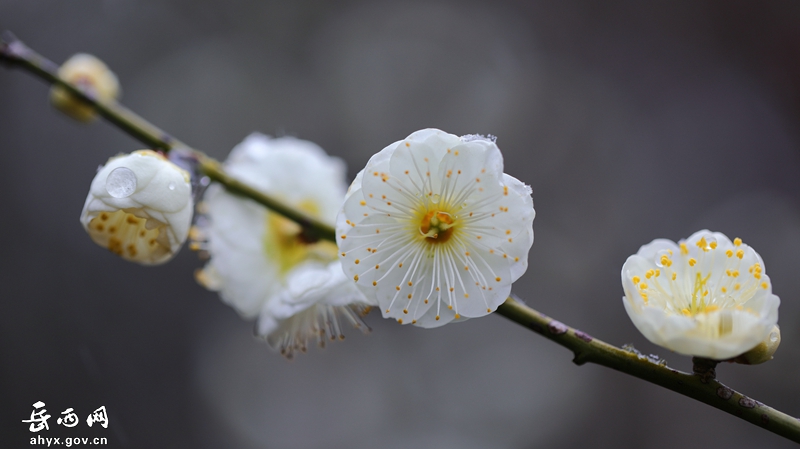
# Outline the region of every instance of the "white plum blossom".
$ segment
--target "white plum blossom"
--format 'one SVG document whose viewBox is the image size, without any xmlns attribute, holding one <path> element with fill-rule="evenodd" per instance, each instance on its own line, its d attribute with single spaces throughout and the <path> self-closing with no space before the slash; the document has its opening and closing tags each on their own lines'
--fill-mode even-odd
<svg viewBox="0 0 800 449">
<path fill-rule="evenodd" d="M 342 319 L 366 332 L 368 328 L 360 316 L 367 311 L 369 303 L 344 276 L 337 258 L 336 244 L 326 241 L 308 242 L 298 224 L 250 200 L 228 193 L 220 186 L 212 184 L 204 195 L 203 208 L 204 215 L 193 231 L 196 249 L 204 249 L 212 257 L 204 268 L 198 272 L 197 279 L 205 287 L 218 292 L 223 301 L 232 306 L 245 318 L 258 318 L 256 333 L 264 337 L 271 346 L 290 358 L 295 350 L 305 350 L 310 339 L 323 344 L 326 339 L 342 338 Z M 234 148 L 223 166 L 231 176 L 321 220 L 333 224 L 345 195 L 345 165 L 340 159 L 331 157 L 314 143 L 290 137 L 273 138 L 255 132 Z"/>
<path fill-rule="evenodd" d="M 483 316 L 493 311 L 508 298 L 512 283 L 526 271 L 528 253 L 533 241 L 532 222 L 535 216 L 530 188 L 504 172 L 502 155 L 492 139 L 474 135 L 460 137 L 435 129 L 424 129 L 388 146 L 372 157 L 353 182 L 337 221 L 337 242 L 344 271 L 365 296 L 378 302 L 384 317 L 427 328 L 436 327 L 452 321 Z"/>
<path fill-rule="evenodd" d="M 769 338 L 777 323 L 780 300 L 772 291 L 772 286 L 761 258 L 755 250 L 737 238 L 732 242 L 724 234 L 703 230 L 678 243 L 664 239 L 658 239 L 640 248 L 638 253 L 629 257 L 622 268 L 622 281 L 625 294 L 623 301 L 626 310 L 637 329 L 651 342 L 682 354 L 718 360 L 727 360 L 738 356 L 752 349 Z"/>
<path fill-rule="evenodd" d="M 92 55 L 80 53 L 74 55 L 59 68 L 58 73 L 60 77 L 75 85 L 90 97 L 102 102 L 116 99 L 120 94 L 119 82 L 115 74 L 99 59 Z M 64 113 L 81 122 L 89 122 L 95 119 L 97 114 L 93 106 L 79 99 L 62 87 L 57 85 L 50 90 L 50 98 L 53 105 Z"/>
<path fill-rule="evenodd" d="M 140 150 L 132 153 L 111 158 L 97 173 L 92 182 L 81 216 L 81 222 L 94 242 L 125 259 L 145 265 L 152 265 L 166 262 L 174 256 L 188 236 L 193 213 L 193 205 L 189 174 L 168 160 L 162 155 L 151 150 Z"/>
</svg>

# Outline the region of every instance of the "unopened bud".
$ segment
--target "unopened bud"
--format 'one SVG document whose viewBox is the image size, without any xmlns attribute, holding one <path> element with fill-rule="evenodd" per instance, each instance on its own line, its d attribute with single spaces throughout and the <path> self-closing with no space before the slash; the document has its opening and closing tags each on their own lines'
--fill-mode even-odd
<svg viewBox="0 0 800 449">
<path fill-rule="evenodd" d="M 117 78 L 102 61 L 92 55 L 79 53 L 67 60 L 58 70 L 59 76 L 76 86 L 90 97 L 102 101 L 107 101 L 115 99 L 119 96 L 120 90 Z M 92 122 L 96 117 L 96 112 L 93 106 L 77 97 L 61 86 L 55 85 L 50 92 L 50 98 L 53 105 L 64 113 L 81 122 Z"/>
<path fill-rule="evenodd" d="M 140 150 L 133 153 L 112 158 L 98 172 L 93 181 L 81 215 L 81 222 L 94 242 L 125 259 L 145 265 L 162 264 L 174 256 L 188 236 L 193 212 L 192 192 L 188 173 L 172 163 L 160 154 L 150 150 Z"/>
<path fill-rule="evenodd" d="M 751 365 L 763 363 L 772 359 L 775 352 L 779 346 L 781 341 L 780 329 L 778 325 L 775 325 L 768 335 L 766 339 L 760 343 L 755 347 L 747 352 L 733 359 L 732 362 Z"/>
</svg>

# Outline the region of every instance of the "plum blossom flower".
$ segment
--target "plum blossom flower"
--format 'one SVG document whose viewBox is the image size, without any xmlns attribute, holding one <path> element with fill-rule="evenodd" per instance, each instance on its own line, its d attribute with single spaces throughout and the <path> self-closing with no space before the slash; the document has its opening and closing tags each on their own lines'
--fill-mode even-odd
<svg viewBox="0 0 800 449">
<path fill-rule="evenodd" d="M 119 83 L 117 77 L 100 59 L 88 54 L 79 53 L 74 55 L 59 68 L 58 73 L 60 77 L 75 85 L 88 95 L 102 102 L 117 99 L 120 93 Z M 54 86 L 50 92 L 50 98 L 53 105 L 64 113 L 81 122 L 92 122 L 96 117 L 97 113 L 92 106 L 77 98 L 61 86 Z"/>
<path fill-rule="evenodd" d="M 97 173 L 91 185 L 81 216 L 81 222 L 94 242 L 125 259 L 145 265 L 152 265 L 164 263 L 173 257 L 187 238 L 193 214 L 193 205 L 189 174 L 169 161 L 160 154 L 150 150 L 140 150 L 132 153 L 111 158 Z"/>
<path fill-rule="evenodd" d="M 344 271 L 365 296 L 378 302 L 384 317 L 428 328 L 440 326 L 452 321 L 483 316 L 495 310 L 509 295 L 512 283 L 526 271 L 528 253 L 533 241 L 532 222 L 535 216 L 530 188 L 518 180 L 504 173 L 502 156 L 493 139 L 474 135 L 460 137 L 434 129 L 424 129 L 388 146 L 372 157 L 353 182 L 337 221 L 337 242 Z"/>
<path fill-rule="evenodd" d="M 724 234 L 702 230 L 677 243 L 664 239 L 658 239 L 640 248 L 638 253 L 629 257 L 622 268 L 622 281 L 625 294 L 623 303 L 627 312 L 637 329 L 651 342 L 682 354 L 727 361 L 752 349 L 769 338 L 777 322 L 780 300 L 772 291 L 772 286 L 761 258 L 755 250 L 737 238 L 732 242 Z"/>
<path fill-rule="evenodd" d="M 322 345 L 326 339 L 342 339 L 342 325 L 349 322 L 365 332 L 369 329 L 360 317 L 368 310 L 369 303 L 345 277 L 338 261 L 335 243 L 325 241 L 309 242 L 304 239 L 300 226 L 252 201 L 228 193 L 220 186 L 212 184 L 204 195 L 203 208 L 204 215 L 193 230 L 194 247 L 207 251 L 211 259 L 197 275 L 198 281 L 208 289 L 218 291 L 222 300 L 232 306 L 245 318 L 258 318 L 256 333 L 265 338 L 270 345 L 288 357 L 298 350 L 305 351 L 309 341 L 317 341 Z M 345 167 L 343 161 L 329 156 L 316 144 L 290 137 L 272 138 L 255 132 L 234 148 L 224 165 L 230 175 L 319 219 L 332 224 L 345 195 Z"/>
</svg>

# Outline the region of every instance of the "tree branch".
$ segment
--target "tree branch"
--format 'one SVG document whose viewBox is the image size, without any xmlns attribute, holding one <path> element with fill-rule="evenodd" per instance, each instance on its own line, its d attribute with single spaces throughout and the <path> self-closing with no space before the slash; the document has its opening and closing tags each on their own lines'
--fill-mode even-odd
<svg viewBox="0 0 800 449">
<path fill-rule="evenodd" d="M 227 174 L 219 162 L 173 137 L 125 107 L 116 101 L 102 101 L 63 79 L 58 74 L 58 66 L 29 48 L 11 33 L 6 31 L 0 40 L 0 60 L 24 69 L 53 85 L 61 86 L 75 96 L 93 107 L 99 114 L 134 138 L 155 149 L 160 150 L 166 153 L 173 149 L 179 148 L 190 152 L 197 161 L 199 170 L 212 180 L 224 186 L 232 193 L 249 198 L 301 225 L 307 240 L 312 241 L 323 239 L 335 241 L 335 231 L 331 226 L 271 196 L 251 187 L 245 183 L 239 181 Z"/>
<path fill-rule="evenodd" d="M 580 366 L 586 363 L 595 363 L 630 375 L 663 387 L 712 406 L 793 441 L 800 443 L 800 420 L 777 410 L 744 395 L 724 385 L 715 379 L 713 374 L 708 375 L 710 369 L 713 373 L 713 365 L 701 370 L 702 364 L 706 360 L 695 361 L 696 373 L 690 374 L 669 368 L 663 360 L 646 356 L 631 348 L 619 348 L 592 337 L 584 332 L 570 327 L 530 308 L 511 297 L 497 309 L 497 313 L 529 329 L 568 349 L 574 353 L 573 362 Z"/>
<path fill-rule="evenodd" d="M 596 339 L 581 331 L 565 325 L 520 303 L 511 297 L 497 309 L 497 313 L 571 350 L 576 364 L 595 363 L 630 375 L 663 387 L 717 408 L 800 444 L 800 420 L 739 393 L 715 380 L 713 372 L 714 364 L 695 363 L 695 374 L 686 373 L 667 367 L 662 360 L 645 356 L 632 348 L 618 348 Z M 0 43 L 0 60 L 26 70 L 51 84 L 61 86 L 96 109 L 98 113 L 130 135 L 153 148 L 166 152 L 178 148 L 188 150 L 196 157 L 201 172 L 233 193 L 253 200 L 301 225 L 310 240 L 324 239 L 336 242 L 333 228 L 284 203 L 233 178 L 225 172 L 220 163 L 174 138 L 115 101 L 100 101 L 59 77 L 57 65 L 31 50 L 9 32 L 4 32 Z"/>
</svg>

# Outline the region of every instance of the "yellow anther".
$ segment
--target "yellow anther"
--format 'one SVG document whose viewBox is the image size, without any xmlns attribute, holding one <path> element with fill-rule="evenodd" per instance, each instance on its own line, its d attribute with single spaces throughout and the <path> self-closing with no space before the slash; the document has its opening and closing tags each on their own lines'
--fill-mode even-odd
<svg viewBox="0 0 800 449">
<path fill-rule="evenodd" d="M 709 291 L 707 290 L 703 292 L 702 296 L 704 297 L 708 295 L 709 293 Z"/>
<path fill-rule="evenodd" d="M 645 273 L 645 277 L 648 279 L 650 279 L 654 274 L 654 270 L 650 269 Z"/>
<path fill-rule="evenodd" d="M 721 291 L 722 293 L 726 293 L 727 292 L 727 288 L 725 287 L 721 287 Z"/>
<path fill-rule="evenodd" d="M 658 277 L 660 276 L 660 269 L 656 269 L 655 272 L 655 276 Z"/>
<path fill-rule="evenodd" d="M 754 278 L 758 280 L 761 279 L 761 274 L 759 273 L 754 273 Z"/>
<path fill-rule="evenodd" d="M 372 285 L 375 286 L 377 286 L 377 281 L 373 281 Z"/>
<path fill-rule="evenodd" d="M 359 276 L 357 275 L 354 276 L 354 281 L 358 282 L 357 281 L 359 280 Z"/>
<path fill-rule="evenodd" d="M 674 272 L 672 274 L 672 279 L 673 281 L 676 280 L 677 274 L 678 273 Z"/>
<path fill-rule="evenodd" d="M 738 237 L 734 239 L 733 244 L 738 247 L 739 246 L 742 244 L 742 240 Z"/>
<path fill-rule="evenodd" d="M 734 290 L 737 290 L 738 291 L 741 287 L 742 286 L 738 283 L 734 285 Z"/>
<path fill-rule="evenodd" d="M 403 320 L 402 319 L 398 319 L 397 321 L 399 324 L 403 324 Z"/>
<path fill-rule="evenodd" d="M 731 257 L 732 257 L 734 253 L 733 254 L 733 250 L 729 249 L 725 252 L 726 256 L 730 258 Z"/>
<path fill-rule="evenodd" d="M 739 275 L 739 271 L 737 270 L 735 270 L 731 272 L 731 275 L 734 277 L 738 277 Z"/>
<path fill-rule="evenodd" d="M 680 246 L 680 250 L 681 254 L 686 255 L 690 254 L 689 253 L 687 245 L 686 246 L 685 242 L 681 242 L 679 246 Z"/>
<path fill-rule="evenodd" d="M 399 291 L 401 290 L 401 287 L 400 286 L 396 286 L 396 290 Z"/>
<path fill-rule="evenodd" d="M 454 319 L 460 319 L 460 314 L 456 313 L 454 317 Z"/>
<path fill-rule="evenodd" d="M 359 264 L 360 262 L 359 258 L 358 260 L 357 258 L 354 262 L 355 264 Z"/>
<path fill-rule="evenodd" d="M 500 282 L 501 281 L 501 277 L 496 277 L 496 282 Z"/>
<path fill-rule="evenodd" d="M 640 289 L 644 290 L 648 288 L 648 285 L 645 283 L 643 282 L 639 284 Z"/>
<path fill-rule="evenodd" d="M 713 250 L 715 250 L 716 249 L 718 245 L 716 241 L 709 243 L 709 247 Z"/>
<path fill-rule="evenodd" d="M 633 276 L 632 281 L 634 284 L 638 284 L 640 281 L 640 277 L 638 276 Z"/>
<path fill-rule="evenodd" d="M 736 256 L 740 259 L 742 259 L 744 255 L 744 250 L 742 249 L 738 249 L 736 252 Z"/>
<path fill-rule="evenodd" d="M 704 237 L 700 237 L 702 238 L 696 242 L 696 246 L 697 246 L 701 249 L 705 250 L 708 245 Z"/>
<path fill-rule="evenodd" d="M 692 258 L 690 258 L 688 262 L 689 265 L 693 267 L 694 266 L 695 266 L 697 262 L 696 259 Z"/>
<path fill-rule="evenodd" d="M 360 203 L 361 206 L 366 206 L 367 203 L 365 202 L 367 201 L 361 200 Z"/>
<path fill-rule="evenodd" d="M 685 308 L 681 310 L 681 313 L 686 316 L 691 316 L 691 312 L 686 308 Z"/>
<path fill-rule="evenodd" d="M 763 289 L 767 289 L 768 287 L 768 283 L 763 281 L 761 285 Z"/>
</svg>

